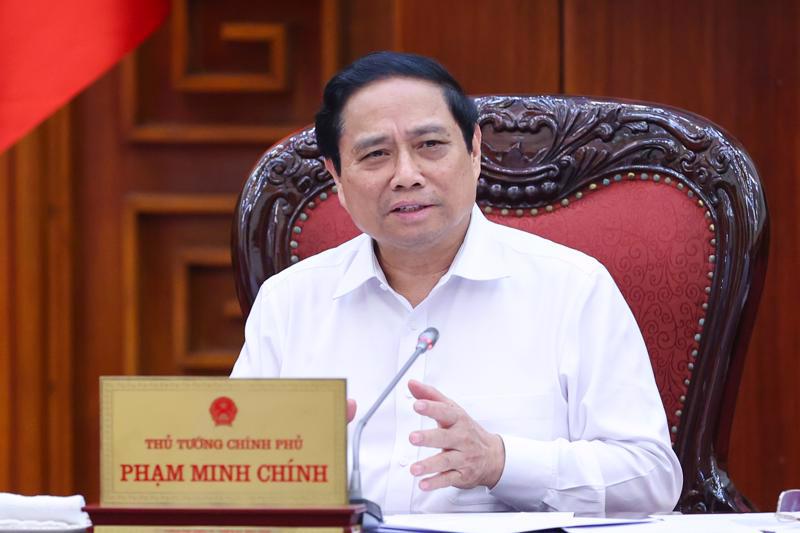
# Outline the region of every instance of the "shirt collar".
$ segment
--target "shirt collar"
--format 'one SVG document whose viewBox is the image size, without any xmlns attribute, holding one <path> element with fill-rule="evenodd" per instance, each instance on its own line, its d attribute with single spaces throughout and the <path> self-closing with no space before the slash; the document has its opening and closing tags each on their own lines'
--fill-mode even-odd
<svg viewBox="0 0 800 533">
<path fill-rule="evenodd" d="M 494 223 L 486 219 L 479 207 L 475 205 L 472 210 L 470 224 L 463 243 L 444 279 L 453 276 L 479 281 L 484 281 L 500 279 L 511 275 L 510 266 L 504 255 L 502 246 L 493 230 Z"/>
<path fill-rule="evenodd" d="M 437 285 L 439 286 L 446 282 L 453 276 L 479 281 L 497 280 L 511 275 L 509 266 L 502 253 L 502 247 L 492 233 L 492 224 L 483 214 L 477 205 L 472 208 L 470 223 L 464 240 L 452 263 L 450 268 Z M 345 271 L 333 295 L 334 299 L 345 295 L 374 278 L 380 283 L 388 285 L 374 251 L 373 241 L 368 235 L 362 234 L 355 255 Z"/>
</svg>

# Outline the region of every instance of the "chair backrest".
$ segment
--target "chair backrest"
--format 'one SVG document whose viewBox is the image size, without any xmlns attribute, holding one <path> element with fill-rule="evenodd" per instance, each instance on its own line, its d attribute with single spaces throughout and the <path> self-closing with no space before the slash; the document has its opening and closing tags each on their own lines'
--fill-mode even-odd
<svg viewBox="0 0 800 533">
<path fill-rule="evenodd" d="M 482 169 L 477 192 L 478 203 L 490 219 L 544 236 L 594 256 L 604 264 L 618 284 L 642 330 L 669 423 L 674 447 L 684 470 L 684 488 L 678 508 L 684 512 L 748 511 L 753 507 L 736 490 L 724 470 L 736 394 L 766 268 L 768 241 L 766 201 L 751 159 L 734 139 L 702 117 L 675 109 L 634 102 L 555 96 L 491 96 L 476 98 L 483 135 Z M 334 197 L 336 189 L 319 156 L 313 128 L 308 128 L 269 148 L 252 171 L 240 197 L 233 229 L 233 255 L 238 294 L 243 311 L 247 314 L 262 281 L 298 260 L 335 246 L 359 233 Z"/>
</svg>

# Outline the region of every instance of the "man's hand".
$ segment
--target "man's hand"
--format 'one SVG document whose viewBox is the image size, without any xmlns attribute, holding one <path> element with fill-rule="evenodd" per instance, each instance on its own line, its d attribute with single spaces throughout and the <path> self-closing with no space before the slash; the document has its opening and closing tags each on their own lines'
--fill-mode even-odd
<svg viewBox="0 0 800 533">
<path fill-rule="evenodd" d="M 356 413 L 357 407 L 355 400 L 351 399 L 347 399 L 347 421 L 348 423 L 352 422 L 354 418 Z"/>
<path fill-rule="evenodd" d="M 410 391 L 417 400 L 414 405 L 414 410 L 418 413 L 436 420 L 439 428 L 412 432 L 409 436 L 410 442 L 415 445 L 443 449 L 440 453 L 411 465 L 410 470 L 413 476 L 436 474 L 422 480 L 419 484 L 420 489 L 428 491 L 449 486 L 465 489 L 483 485 L 492 488 L 499 480 L 505 464 L 505 452 L 503 442 L 499 435 L 489 433 L 473 420 L 464 410 L 433 387 L 411 379 L 408 384 Z"/>
</svg>

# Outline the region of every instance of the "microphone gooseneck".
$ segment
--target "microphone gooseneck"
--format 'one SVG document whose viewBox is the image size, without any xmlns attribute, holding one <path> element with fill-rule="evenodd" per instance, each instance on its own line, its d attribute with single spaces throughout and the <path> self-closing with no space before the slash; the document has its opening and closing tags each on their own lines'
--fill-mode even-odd
<svg viewBox="0 0 800 533">
<path fill-rule="evenodd" d="M 353 437 L 352 456 L 352 469 L 349 491 L 350 501 L 364 501 L 361 487 L 360 458 L 360 445 L 361 435 L 365 425 L 419 356 L 433 348 L 439 337 L 439 333 L 436 328 L 430 327 L 425 330 L 419 335 L 415 350 L 411 356 L 363 417 L 356 424 Z M 378 514 L 376 518 L 380 520 L 380 508 L 374 504 Z M 372 514 L 369 509 L 368 513 Z"/>
</svg>

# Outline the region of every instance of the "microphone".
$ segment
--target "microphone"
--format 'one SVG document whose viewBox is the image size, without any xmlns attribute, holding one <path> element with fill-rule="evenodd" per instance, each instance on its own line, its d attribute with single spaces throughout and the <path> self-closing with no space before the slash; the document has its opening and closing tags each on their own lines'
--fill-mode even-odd
<svg viewBox="0 0 800 533">
<path fill-rule="evenodd" d="M 439 331 L 431 326 L 420 334 L 414 352 L 363 417 L 358 422 L 354 431 L 352 451 L 352 468 L 349 491 L 350 503 L 361 503 L 367 506 L 363 527 L 368 527 L 376 525 L 382 522 L 382 513 L 379 504 L 363 498 L 361 486 L 360 459 L 360 445 L 361 435 L 365 425 L 419 356 L 433 348 L 439 337 Z"/>
</svg>

